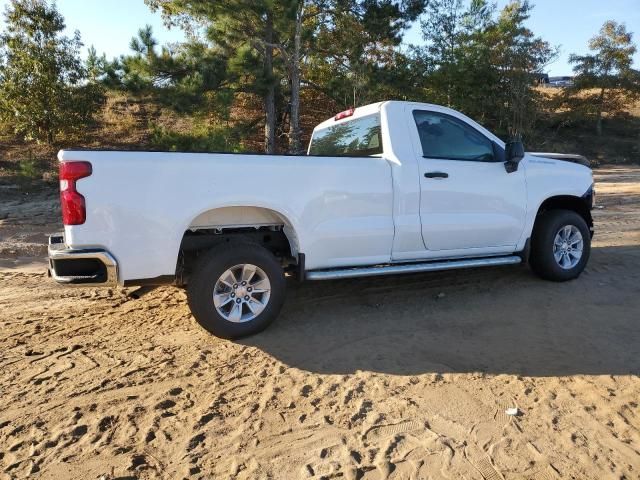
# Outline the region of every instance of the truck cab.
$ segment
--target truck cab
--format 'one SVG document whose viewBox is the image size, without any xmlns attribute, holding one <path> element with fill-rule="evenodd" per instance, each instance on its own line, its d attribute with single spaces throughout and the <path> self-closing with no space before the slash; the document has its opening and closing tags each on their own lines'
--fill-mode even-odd
<svg viewBox="0 0 640 480">
<path fill-rule="evenodd" d="M 366 150 L 367 154 L 383 158 L 390 164 L 393 186 L 393 210 L 394 228 L 391 261 L 398 261 L 427 258 L 463 257 L 481 255 L 496 255 L 523 250 L 530 235 L 533 222 L 543 202 L 559 195 L 581 198 L 589 191 L 593 183 L 591 171 L 583 165 L 526 154 L 511 171 L 505 167 L 505 143 L 489 131 L 465 115 L 449 108 L 429 104 L 391 101 L 347 111 L 315 127 L 309 147 L 309 154 L 348 154 L 354 138 L 340 139 L 340 131 L 348 131 L 353 136 L 373 127 L 380 132 L 380 141 L 372 142 L 378 149 Z M 327 145 L 326 138 L 330 136 L 337 142 L 348 146 L 342 150 Z M 592 224 L 589 215 L 585 215 L 590 228 Z"/>
</svg>

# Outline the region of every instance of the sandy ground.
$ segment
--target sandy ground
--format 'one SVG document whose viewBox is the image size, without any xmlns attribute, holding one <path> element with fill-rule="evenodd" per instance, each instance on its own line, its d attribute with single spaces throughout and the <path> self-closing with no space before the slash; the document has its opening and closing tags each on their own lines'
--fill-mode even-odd
<svg viewBox="0 0 640 480">
<path fill-rule="evenodd" d="M 55 193 L 25 195 L 12 188 L 1 188 L 0 227 L 0 478 L 89 479 L 221 478 L 226 479 L 532 479 L 638 479 L 640 472 L 640 167 L 598 169 L 597 235 L 588 269 L 578 280 L 561 285 L 538 280 L 526 268 L 518 267 L 322 283 L 292 284 L 285 307 L 278 321 L 262 334 L 235 344 L 207 335 L 190 316 L 182 290 L 162 287 L 139 300 L 129 300 L 122 289 L 65 289 L 54 285 L 42 274 L 43 234 L 58 230 Z M 518 407 L 518 417 L 504 414 L 509 407 Z"/>
</svg>

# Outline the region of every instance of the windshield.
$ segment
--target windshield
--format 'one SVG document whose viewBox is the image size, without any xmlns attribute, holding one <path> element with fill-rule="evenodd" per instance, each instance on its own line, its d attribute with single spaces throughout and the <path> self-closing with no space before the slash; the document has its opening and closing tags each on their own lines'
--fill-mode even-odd
<svg viewBox="0 0 640 480">
<path fill-rule="evenodd" d="M 348 121 L 323 129 L 314 131 L 309 150 L 309 155 L 332 156 L 368 156 L 382 153 L 380 114 L 375 114 Z"/>
</svg>

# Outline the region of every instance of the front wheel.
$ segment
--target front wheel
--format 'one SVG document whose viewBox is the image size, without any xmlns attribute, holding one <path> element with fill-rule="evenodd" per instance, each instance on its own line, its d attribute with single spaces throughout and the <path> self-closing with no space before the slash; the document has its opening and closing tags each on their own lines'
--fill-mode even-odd
<svg viewBox="0 0 640 480">
<path fill-rule="evenodd" d="M 188 302 L 192 313 L 200 325 L 218 337 L 232 339 L 243 337 L 262 331 L 276 318 L 283 304 L 285 295 L 285 282 L 283 270 L 276 258 L 267 250 L 260 245 L 247 243 L 223 244 L 202 257 L 189 281 L 187 292 Z"/>
<path fill-rule="evenodd" d="M 532 245 L 530 259 L 530 264 L 535 273 L 545 279 L 555 281 L 566 281 L 578 277 L 585 267 L 590 254 L 590 246 L 591 238 L 589 229 L 585 221 L 578 213 L 568 210 L 552 210 L 544 213 L 537 219 L 532 238 Z"/>
</svg>

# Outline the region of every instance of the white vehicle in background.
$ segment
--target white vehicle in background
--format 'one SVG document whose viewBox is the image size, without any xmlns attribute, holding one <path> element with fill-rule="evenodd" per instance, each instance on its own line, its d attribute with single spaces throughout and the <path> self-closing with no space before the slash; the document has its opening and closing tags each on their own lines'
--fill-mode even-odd
<svg viewBox="0 0 640 480">
<path fill-rule="evenodd" d="M 561 76 L 557 77 L 549 77 L 547 85 L 551 87 L 570 87 L 574 85 L 574 77 L 570 76 Z"/>
<path fill-rule="evenodd" d="M 525 153 L 520 141 L 505 145 L 499 138 L 463 114 L 438 105 L 389 101 L 345 111 L 315 127 L 307 156 L 207 153 L 168 153 L 64 150 L 59 153 L 64 233 L 50 237 L 50 274 L 59 284 L 143 286 L 170 284 L 188 287 L 188 302 L 198 323 L 219 337 L 236 338 L 263 330 L 277 315 L 285 298 L 285 272 L 304 280 L 320 280 L 526 263 L 542 278 L 561 282 L 578 277 L 588 261 L 593 227 L 591 212 L 594 196 L 592 172 L 580 156 Z"/>
</svg>

